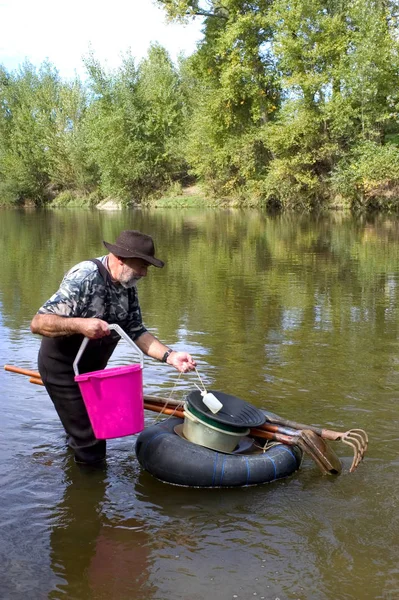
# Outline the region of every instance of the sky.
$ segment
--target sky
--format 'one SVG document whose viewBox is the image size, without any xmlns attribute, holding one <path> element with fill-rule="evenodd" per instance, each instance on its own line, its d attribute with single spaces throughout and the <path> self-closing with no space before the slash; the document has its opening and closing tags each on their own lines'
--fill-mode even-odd
<svg viewBox="0 0 399 600">
<path fill-rule="evenodd" d="M 121 63 L 121 56 L 129 50 L 138 61 L 146 55 L 150 43 L 157 42 L 166 48 L 174 61 L 181 51 L 187 56 L 195 50 L 197 41 L 201 39 L 201 19 L 197 18 L 193 24 L 185 25 L 167 23 L 164 12 L 154 4 L 153 0 L 68 0 L 62 2 L 55 0 L 0 0 L 0 62 L 9 72 L 15 69 L 27 59 L 33 64 L 38 66 L 47 59 L 56 66 L 62 78 L 85 77 L 85 70 L 82 58 L 92 49 L 102 65 L 110 69 L 117 68 Z"/>
</svg>

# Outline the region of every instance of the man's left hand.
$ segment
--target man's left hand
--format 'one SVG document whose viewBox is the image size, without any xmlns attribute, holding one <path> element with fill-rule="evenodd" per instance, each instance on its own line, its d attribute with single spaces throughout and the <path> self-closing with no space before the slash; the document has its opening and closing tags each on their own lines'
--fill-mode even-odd
<svg viewBox="0 0 399 600">
<path fill-rule="evenodd" d="M 196 366 L 196 363 L 190 354 L 186 352 L 181 352 L 173 351 L 168 357 L 166 362 L 171 365 L 175 367 L 179 372 L 185 373 L 194 370 Z"/>
</svg>

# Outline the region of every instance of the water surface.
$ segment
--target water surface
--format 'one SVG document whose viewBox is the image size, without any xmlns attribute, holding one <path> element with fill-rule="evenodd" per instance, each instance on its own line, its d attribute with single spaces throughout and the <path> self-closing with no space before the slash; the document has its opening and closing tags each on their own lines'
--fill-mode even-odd
<svg viewBox="0 0 399 600">
<path fill-rule="evenodd" d="M 0 215 L 0 247 L 2 258 L 0 285 L 0 362 L 35 369 L 39 338 L 30 334 L 29 323 L 34 313 L 55 290 L 65 271 L 78 261 L 105 253 L 101 240 L 114 241 L 121 229 L 136 228 L 154 235 L 158 257 L 166 261 L 165 269 L 151 269 L 148 278 L 138 285 L 145 326 L 174 349 L 188 349 L 198 360 L 200 374 L 209 387 L 230 393 L 289 418 L 339 429 L 358 427 L 368 430 L 371 442 L 367 457 L 354 474 L 346 474 L 352 457 L 348 446 L 333 445 L 345 465 L 342 477 L 324 477 L 307 457 L 298 473 L 282 481 L 257 487 L 223 490 L 194 490 L 162 484 L 140 469 L 134 454 L 134 436 L 109 442 L 107 465 L 102 469 L 80 469 L 66 448 L 63 431 L 44 388 L 30 384 L 25 377 L 0 371 L 1 404 L 0 435 L 0 597 L 8 600 L 33 599 L 98 600 L 102 599 L 195 600 L 210 597 L 218 600 L 260 598 L 271 600 L 398 598 L 398 571 L 398 378 L 399 221 L 390 218 L 356 219 L 340 215 L 316 218 L 295 216 L 268 217 L 260 212 L 170 210 L 115 212 L 1 210 Z M 194 375 L 179 376 L 170 367 L 145 359 L 145 392 L 182 398 L 196 380 Z M 129 347 L 121 341 L 112 361 L 116 364 L 130 362 Z M 155 422 L 155 414 L 146 413 L 146 422 Z"/>
</svg>

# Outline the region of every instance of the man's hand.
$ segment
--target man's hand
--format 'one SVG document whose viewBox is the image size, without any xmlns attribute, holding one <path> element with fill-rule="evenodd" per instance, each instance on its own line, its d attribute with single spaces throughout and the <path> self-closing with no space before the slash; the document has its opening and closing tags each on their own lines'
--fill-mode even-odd
<svg viewBox="0 0 399 600">
<path fill-rule="evenodd" d="M 134 341 L 143 353 L 156 359 L 161 361 L 166 351 L 170 351 L 170 348 L 162 343 L 154 336 L 150 332 L 146 331 Z M 183 373 L 191 371 L 195 369 L 196 363 L 189 353 L 181 351 L 171 351 L 166 361 L 170 365 L 175 367 L 179 371 Z"/>
<path fill-rule="evenodd" d="M 107 322 L 97 318 L 85 318 L 79 320 L 81 321 L 80 328 L 80 332 L 86 337 L 93 339 L 97 339 L 101 338 L 110 334 L 110 330 Z"/>
<path fill-rule="evenodd" d="M 186 352 L 179 352 L 173 351 L 168 357 L 166 362 L 170 365 L 175 367 L 178 371 L 183 373 L 192 371 L 196 368 L 196 363 L 190 354 Z"/>
<path fill-rule="evenodd" d="M 108 323 L 98 318 L 77 318 L 63 317 L 51 314 L 36 314 L 31 323 L 31 329 L 32 333 L 39 334 L 48 337 L 57 337 L 75 334 L 81 334 L 91 339 L 98 339 L 110 334 Z"/>
</svg>

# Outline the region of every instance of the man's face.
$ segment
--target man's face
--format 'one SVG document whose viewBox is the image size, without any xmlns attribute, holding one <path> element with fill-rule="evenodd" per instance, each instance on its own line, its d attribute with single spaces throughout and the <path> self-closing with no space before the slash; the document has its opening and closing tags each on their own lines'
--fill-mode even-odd
<svg viewBox="0 0 399 600">
<path fill-rule="evenodd" d="M 142 277 L 146 276 L 149 265 L 146 261 L 140 258 L 124 258 L 119 277 L 119 281 L 123 287 L 130 288 L 136 285 L 137 281 Z"/>
</svg>

